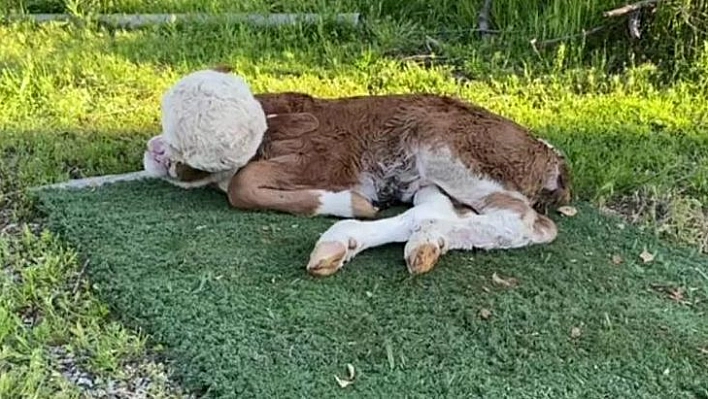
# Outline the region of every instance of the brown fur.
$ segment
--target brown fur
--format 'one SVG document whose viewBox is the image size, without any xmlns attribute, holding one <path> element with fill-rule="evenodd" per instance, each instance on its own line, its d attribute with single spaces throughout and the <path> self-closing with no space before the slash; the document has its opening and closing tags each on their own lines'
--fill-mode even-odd
<svg viewBox="0 0 708 399">
<path fill-rule="evenodd" d="M 571 201 L 570 173 L 564 158 L 552 148 L 533 137 L 529 130 L 510 120 L 479 107 L 451 97 L 424 94 L 412 95 L 363 96 L 333 99 L 320 99 L 301 93 L 270 93 L 256 95 L 267 116 L 268 129 L 255 156 L 228 181 L 219 180 L 216 185 L 227 193 L 230 204 L 238 209 L 278 211 L 301 215 L 314 215 L 340 211 L 322 211 L 326 193 L 351 192 L 348 213 L 357 218 L 373 218 L 378 211 L 375 202 L 385 206 L 397 202 L 412 202 L 413 196 L 424 185 L 435 185 L 450 201 L 454 215 L 462 219 L 471 213 L 517 215 L 522 224 L 520 234 L 530 243 L 545 243 L 554 240 L 557 234 L 555 223 L 543 214 L 548 206 L 556 206 Z M 319 241 L 311 256 L 307 271 L 316 275 L 328 275 L 335 272 L 360 249 L 356 240 L 350 237 L 348 241 Z M 406 262 L 411 273 L 423 273 L 431 270 L 448 247 L 441 241 L 415 241 L 411 248 L 406 247 Z M 500 224 L 500 236 L 487 238 L 498 242 L 469 240 L 454 243 L 456 247 L 467 248 L 474 242 L 505 247 L 509 231 Z M 198 179 L 206 173 L 181 164 L 177 170 L 181 180 Z M 330 198 L 335 207 L 342 206 L 340 197 Z M 331 230 L 358 228 L 334 225 Z M 506 223 L 504 217 L 499 217 L 499 224 Z"/>
<path fill-rule="evenodd" d="M 317 99 L 301 93 L 281 93 L 256 95 L 269 116 L 266 138 L 253 162 L 242 169 L 238 174 L 252 174 L 251 169 L 268 169 L 276 181 L 261 182 L 283 190 L 319 188 L 335 191 L 357 187 L 362 172 L 375 170 L 378 164 L 395 163 L 415 148 L 422 146 L 433 148 L 448 147 L 454 156 L 470 169 L 502 183 L 507 190 L 519 192 L 528 198 L 534 206 L 543 207 L 567 202 L 570 197 L 568 170 L 563 161 L 548 147 L 531 136 L 528 130 L 509 120 L 483 109 L 452 98 L 429 95 L 402 95 L 354 97 L 338 99 Z M 550 191 L 543 188 L 545 179 L 550 175 L 550 166 L 558 166 L 558 190 Z M 229 193 L 230 199 L 238 194 L 238 184 L 232 184 Z M 384 203 L 393 199 L 384 197 Z"/>
</svg>

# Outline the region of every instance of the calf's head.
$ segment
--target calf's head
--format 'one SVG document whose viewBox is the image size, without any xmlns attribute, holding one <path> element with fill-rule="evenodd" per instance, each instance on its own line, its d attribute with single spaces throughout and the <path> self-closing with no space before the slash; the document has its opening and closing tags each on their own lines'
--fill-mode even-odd
<svg viewBox="0 0 708 399">
<path fill-rule="evenodd" d="M 544 152 L 547 157 L 541 157 L 547 160 L 545 163 L 546 167 L 543 184 L 538 196 L 537 209 L 545 212 L 547 207 L 559 206 L 568 204 L 572 200 L 571 177 L 570 167 L 565 157 L 560 151 L 544 140 L 538 139 L 543 145 L 540 151 Z"/>
<path fill-rule="evenodd" d="M 221 69 L 197 71 L 182 78 L 162 96 L 161 109 L 162 134 L 152 137 L 148 142 L 143 158 L 143 167 L 148 173 L 181 187 L 190 188 L 222 183 L 242 167 L 256 154 L 267 128 L 266 117 L 261 105 L 255 98 L 244 80 Z"/>
</svg>

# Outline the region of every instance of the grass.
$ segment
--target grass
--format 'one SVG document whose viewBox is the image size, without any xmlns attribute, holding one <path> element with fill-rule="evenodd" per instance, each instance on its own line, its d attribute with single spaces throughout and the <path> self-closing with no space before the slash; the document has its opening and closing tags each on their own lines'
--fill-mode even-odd
<svg viewBox="0 0 708 399">
<path fill-rule="evenodd" d="M 362 7 L 362 1 L 327 2 L 327 11 L 364 11 L 369 18 L 361 30 L 324 26 L 255 30 L 240 26 L 175 26 L 131 32 L 99 30 L 59 25 L 36 27 L 21 23 L 0 26 L 0 231 L 0 345 L 0 397 L 78 397 L 80 391 L 56 371 L 51 348 L 60 347 L 74 354 L 82 368 L 104 379 L 129 380 L 125 367 L 160 352 L 144 332 L 125 327 L 96 295 L 92 280 L 86 281 L 75 247 L 43 229 L 32 200 L 25 195 L 26 187 L 82 176 L 125 172 L 139 168 L 144 140 L 159 130 L 159 95 L 185 72 L 219 63 L 232 63 L 257 91 L 300 90 L 323 96 L 374 93 L 422 91 L 459 95 L 526 124 L 567 153 L 573 165 L 578 199 L 620 210 L 651 234 L 701 250 L 708 248 L 708 219 L 704 210 L 708 199 L 708 119 L 708 52 L 699 45 L 693 50 L 700 55 L 688 63 L 691 72 L 668 81 L 662 65 L 638 64 L 616 70 L 628 57 L 601 43 L 548 47 L 536 54 L 526 41 L 531 37 L 549 38 L 561 32 L 570 33 L 587 17 L 588 25 L 610 2 L 587 2 L 589 9 L 569 7 L 564 11 L 548 5 L 535 11 L 511 2 L 497 9 L 496 23 L 511 31 L 483 44 L 468 28 L 475 25 L 475 2 L 442 2 L 423 15 L 423 1 L 385 2 L 379 7 Z M 107 11 L 185 11 L 199 7 L 243 7 L 237 11 L 269 10 L 274 11 L 323 10 L 321 2 L 195 2 L 187 1 L 142 2 L 120 1 L 93 3 L 23 2 L 37 11 L 55 11 L 51 7 L 100 5 Z M 640 309 L 663 302 L 645 303 L 637 282 L 630 282 L 627 303 Z M 451 258 L 435 278 L 470 270 L 461 258 Z M 639 313 L 632 329 L 649 322 L 655 313 Z M 155 396 L 172 396 L 165 382 L 155 385 Z M 312 222 L 307 239 L 311 241 L 323 222 Z M 668 319 L 670 328 L 679 328 L 685 319 Z M 168 372 L 145 372 L 160 382 Z M 587 350 L 605 350 L 595 341 L 589 341 Z M 1 2 L 0 9 L 17 8 L 19 3 Z M 360 265 L 376 261 L 377 254 L 362 258 Z M 508 332 L 500 324 L 486 333 Z M 376 267 L 358 267 L 362 277 Z M 549 284 L 540 278 L 523 286 Z M 404 57 L 425 53 L 423 61 Z M 293 264 L 289 276 L 303 273 Z M 677 276 L 663 270 L 656 278 Z M 558 311 L 547 310 L 549 317 L 560 317 Z M 562 343 L 555 334 L 549 345 Z M 101 266 L 90 262 L 86 272 Z M 573 277 L 588 277 L 573 269 Z M 29 221 L 32 230 L 19 228 Z M 388 274 L 383 280 L 399 283 Z"/>
<path fill-rule="evenodd" d="M 49 215 L 49 226 L 94 262 L 88 272 L 98 294 L 128 326 L 149 332 L 154 339 L 163 343 L 185 388 L 207 397 L 392 397 L 403 392 L 408 397 L 453 397 L 574 398 L 578 397 L 697 398 L 708 396 L 708 360 L 702 351 L 708 338 L 708 325 L 704 321 L 708 305 L 708 260 L 692 251 L 673 249 L 632 228 L 618 229 L 619 219 L 605 218 L 588 206 L 581 206 L 579 216 L 559 221 L 562 237 L 551 245 L 511 251 L 451 253 L 426 278 L 409 277 L 402 260 L 402 246 L 394 245 L 365 252 L 330 279 L 312 278 L 303 273 L 309 250 L 331 221 L 324 218 L 307 219 L 270 213 L 233 212 L 225 206 L 223 194 L 205 190 L 186 193 L 166 184 L 145 182 L 117 185 L 100 191 L 48 192 L 40 198 Z M 333 376 L 346 377 L 347 363 L 358 369 L 358 379 L 344 391 Z M 494 273 L 518 285 L 509 289 L 493 281 Z M 639 256 L 645 248 L 657 257 L 645 265 Z M 492 314 L 486 320 L 479 315 L 484 308 Z M 612 260 L 616 255 L 623 259 L 619 265 Z"/>
</svg>

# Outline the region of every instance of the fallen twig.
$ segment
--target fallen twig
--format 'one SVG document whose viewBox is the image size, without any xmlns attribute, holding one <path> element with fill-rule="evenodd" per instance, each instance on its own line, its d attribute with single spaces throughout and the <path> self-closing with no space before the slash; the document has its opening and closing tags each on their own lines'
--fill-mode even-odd
<svg viewBox="0 0 708 399">
<path fill-rule="evenodd" d="M 434 54 L 415 54 L 417 55 L 412 55 L 403 57 L 399 60 L 404 61 L 410 61 L 435 60 L 445 60 L 449 58 L 445 56 L 438 56 Z"/>
<path fill-rule="evenodd" d="M 641 35 L 641 27 L 640 29 L 641 21 L 640 11 L 633 11 L 630 15 L 628 23 L 628 28 L 630 35 L 633 39 L 640 39 Z"/>
<path fill-rule="evenodd" d="M 83 265 L 79 273 L 77 274 L 75 282 L 72 291 L 72 295 L 76 294 L 80 286 L 81 281 L 86 271 L 87 265 L 88 267 L 89 262 L 87 259 L 83 264 Z"/>
<path fill-rule="evenodd" d="M 293 25 L 299 23 L 311 24 L 325 20 L 323 15 L 314 13 L 292 14 L 281 13 L 265 14 L 227 13 L 222 14 L 188 13 L 186 14 L 98 14 L 94 18 L 101 23 L 125 29 L 135 29 L 153 25 L 169 24 L 179 22 L 223 22 L 232 24 L 245 23 L 261 26 L 272 26 Z M 6 16 L 3 20 L 23 20 L 27 19 L 38 23 L 62 21 L 72 21 L 80 19 L 69 14 L 17 14 Z M 360 13 L 342 13 L 333 17 L 337 23 L 349 23 L 355 25 L 359 23 Z"/>
<path fill-rule="evenodd" d="M 611 10 L 604 12 L 603 15 L 605 17 L 617 17 L 625 15 L 639 10 L 643 8 L 655 6 L 660 0 L 643 0 L 632 4 L 628 4 L 624 6 Z"/>
<path fill-rule="evenodd" d="M 485 38 L 489 36 L 489 24 L 490 26 L 489 16 L 491 9 L 492 4 L 492 0 L 485 0 L 479 14 L 478 19 L 478 26 L 481 33 L 482 38 Z"/>
</svg>

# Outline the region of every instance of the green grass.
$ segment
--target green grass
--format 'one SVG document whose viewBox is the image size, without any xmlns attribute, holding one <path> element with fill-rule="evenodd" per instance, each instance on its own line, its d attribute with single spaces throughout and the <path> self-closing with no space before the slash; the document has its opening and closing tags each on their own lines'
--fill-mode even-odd
<svg viewBox="0 0 708 399">
<path fill-rule="evenodd" d="M 708 220 L 705 210 L 708 199 L 708 53 L 702 45 L 691 48 L 698 55 L 690 61 L 675 47 L 675 55 L 691 72 L 666 81 L 665 66 L 637 65 L 616 69 L 628 60 L 624 41 L 619 42 L 620 50 L 601 41 L 542 49 L 537 55 L 528 44 L 529 37 L 549 38 L 560 32 L 570 33 L 587 18 L 588 26 L 608 2 L 587 2 L 581 7 L 553 8 L 553 1 L 535 11 L 513 2 L 495 8 L 497 25 L 510 31 L 484 44 L 468 29 L 475 26 L 476 2 L 444 2 L 422 14 L 424 1 L 384 2 L 382 7 L 363 7 L 361 1 L 327 2 L 327 11 L 363 11 L 368 19 L 361 29 L 324 26 L 255 30 L 240 26 L 176 26 L 132 32 L 114 32 L 57 25 L 35 27 L 25 24 L 0 25 L 0 232 L 0 278 L 0 397 L 78 397 L 78 390 L 57 374 L 49 353 L 52 347 L 63 347 L 81 359 L 81 367 L 106 379 L 126 379 L 125 366 L 145 358 L 155 344 L 145 332 L 129 329 L 113 318 L 126 316 L 109 312 L 92 287 L 93 280 L 75 282 L 83 267 L 74 248 L 50 233 L 13 233 L 7 223 L 41 222 L 25 190 L 30 186 L 90 175 L 125 172 L 139 168 L 144 140 L 159 130 L 159 99 L 163 91 L 184 73 L 214 64 L 231 63 L 250 83 L 255 91 L 298 90 L 322 96 L 421 91 L 458 95 L 524 123 L 565 151 L 573 164 L 577 198 L 602 206 L 610 205 L 632 216 L 647 232 L 700 249 L 708 248 Z M 198 8 L 224 10 L 227 2 L 147 1 L 82 2 L 79 8 L 100 5 L 104 11 L 184 11 Z M 229 2 L 232 11 L 321 11 L 323 2 Z M 472 265 L 463 258 L 451 257 L 431 281 L 450 273 L 473 286 L 479 282 L 474 270 L 466 281 L 461 274 Z M 373 262 L 398 254 L 395 249 L 362 257 L 354 271 L 362 278 L 376 268 Z M 393 267 L 381 280 L 396 290 L 403 269 Z M 42 12 L 67 6 L 63 2 L 23 2 Z M 642 298 L 641 280 L 628 285 L 628 298 Z M 405 56 L 431 53 L 430 46 L 437 57 L 400 63 Z M 638 315 L 633 328 L 651 322 L 655 313 Z M 303 275 L 300 263 L 293 260 L 288 276 Z M 589 352 L 605 350 L 596 340 L 583 347 Z M 540 278 L 523 284 L 528 289 L 549 283 Z M 638 303 L 626 302 L 640 310 L 665 302 Z M 478 330 L 493 335 L 508 332 L 495 323 L 494 329 Z M 320 231 L 328 222 L 307 221 L 309 228 Z M 0 11 L 18 7 L 19 2 L 0 2 Z M 488 349 L 475 354 L 479 361 L 493 358 Z M 553 296 L 547 306 L 562 306 L 564 299 Z M 301 244 L 315 239 L 314 230 L 307 230 Z M 669 328 L 680 328 L 686 319 L 675 318 Z M 372 317 L 389 314 L 387 309 L 376 307 Z M 21 322 L 29 315 L 37 315 L 33 326 Z M 170 396 L 165 386 L 158 386 L 156 395 Z M 549 317 L 566 317 L 549 307 Z M 677 340 L 665 344 L 662 348 L 679 347 Z M 91 260 L 86 271 L 102 267 Z M 669 269 L 656 277 L 675 277 Z M 431 284 L 424 278 L 406 284 Z M 426 45 L 426 34 L 438 42 Z M 514 381 L 519 386 L 531 373 Z M 519 304 L 509 299 L 507 310 Z M 484 256 L 492 265 L 497 256 Z M 491 267 L 479 272 L 488 278 Z M 699 361 L 693 351 L 689 363 Z M 368 290 L 356 283 L 351 289 Z M 562 345 L 558 338 L 547 345 Z M 582 272 L 572 269 L 574 279 Z"/>
<path fill-rule="evenodd" d="M 89 362 L 95 362 L 92 366 L 109 371 L 117 371 L 118 360 L 135 358 L 145 343 L 115 322 L 107 319 L 107 308 L 92 297 L 75 277 L 81 268 L 77 266 L 76 254 L 66 248 L 48 233 L 37 236 L 25 229 L 17 240 L 0 239 L 0 264 L 4 265 L 2 276 L 2 304 L 0 308 L 0 342 L 4 343 L 0 360 L 0 394 L 4 397 L 22 397 L 29 394 L 48 398 L 58 391 L 62 397 L 78 397 L 78 390 L 56 375 L 52 375 L 52 361 L 49 348 L 63 346 L 76 355 L 89 353 Z"/>
<path fill-rule="evenodd" d="M 222 194 L 207 190 L 186 192 L 163 183 L 143 182 L 118 185 L 96 191 L 42 193 L 42 202 L 50 216 L 49 226 L 94 262 L 88 272 L 98 294 L 127 325 L 150 333 L 165 349 L 185 387 L 208 397 L 330 397 L 341 394 L 359 397 L 453 397 L 574 398 L 578 397 L 697 398 L 708 396 L 708 359 L 701 351 L 708 338 L 708 260 L 703 256 L 666 246 L 632 228 L 618 229 L 619 219 L 604 218 L 583 204 L 577 217 L 560 220 L 561 238 L 549 245 L 509 251 L 449 253 L 426 277 L 410 277 L 403 262 L 400 244 L 363 252 L 333 278 L 311 278 L 303 272 L 310 249 L 332 220 L 229 210 Z M 347 363 L 358 369 L 358 379 L 343 391 L 333 376 L 346 377 Z M 674 302 L 653 285 L 684 290 L 683 303 Z M 516 288 L 507 289 L 492 282 L 492 274 L 518 279 Z M 638 255 L 645 249 L 657 255 L 654 261 L 645 265 Z M 493 312 L 487 321 L 479 316 L 482 308 Z M 613 254 L 625 259 L 619 266 L 612 262 Z"/>
<path fill-rule="evenodd" d="M 708 23 L 708 0 L 679 0 L 663 1 L 657 12 L 643 12 L 641 23 L 642 40 L 627 45 L 627 17 L 606 19 L 602 12 L 624 5 L 620 0 L 550 0 L 531 2 L 523 0 L 494 0 L 490 13 L 491 27 L 496 33 L 484 44 L 479 42 L 478 16 L 484 0 L 441 0 L 434 2 L 426 0 L 280 0 L 276 1 L 254 0 L 227 2 L 220 0 L 160 0 L 152 1 L 130 0 L 0 0 L 0 13 L 28 13 L 65 12 L 85 17 L 98 13 L 259 12 L 314 12 L 319 13 L 360 12 L 364 20 L 363 24 L 377 30 L 382 20 L 403 26 L 407 37 L 415 36 L 421 50 L 421 39 L 432 38 L 436 44 L 432 50 L 438 54 L 443 53 L 461 62 L 471 56 L 470 48 L 494 48 L 510 54 L 509 61 L 531 60 L 534 64 L 554 50 L 558 44 L 544 45 L 546 40 L 565 38 L 562 42 L 573 42 L 572 62 L 580 65 L 600 61 L 615 69 L 639 62 L 650 61 L 661 66 L 665 77 L 675 78 L 677 74 L 689 72 L 691 63 L 700 57 L 702 44 L 708 37 L 708 31 L 702 28 Z M 529 44 L 532 39 L 538 40 L 538 48 Z M 584 37 L 583 32 L 591 30 L 595 33 Z M 404 48 L 412 44 L 404 40 Z"/>
</svg>

